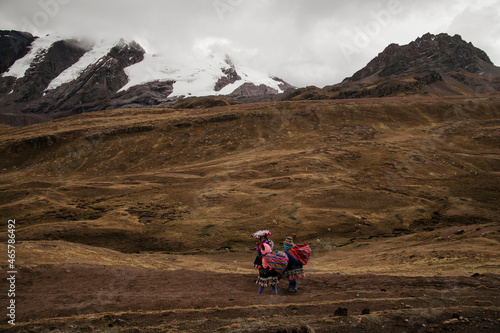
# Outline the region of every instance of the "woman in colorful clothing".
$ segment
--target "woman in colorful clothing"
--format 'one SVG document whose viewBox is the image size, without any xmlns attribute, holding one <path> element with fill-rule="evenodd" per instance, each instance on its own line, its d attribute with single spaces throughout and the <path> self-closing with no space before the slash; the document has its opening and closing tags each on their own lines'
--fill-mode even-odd
<svg viewBox="0 0 500 333">
<path fill-rule="evenodd" d="M 283 278 L 289 281 L 289 287 L 288 291 L 293 292 L 297 292 L 297 279 L 299 278 L 306 277 L 303 269 L 303 265 L 294 257 L 290 254 L 289 250 L 293 248 L 295 245 L 293 241 L 293 237 L 287 237 L 283 244 L 284 244 L 285 252 L 289 259 L 288 264 L 282 275 Z"/>
<path fill-rule="evenodd" d="M 262 293 L 264 289 L 264 287 L 271 286 L 274 295 L 278 295 L 277 287 L 279 283 L 279 275 L 277 271 L 267 264 L 266 260 L 265 255 L 272 252 L 271 247 L 265 242 L 258 247 L 260 247 L 262 267 L 259 270 L 259 275 L 255 283 L 259 285 L 258 295 Z"/>
<path fill-rule="evenodd" d="M 261 245 L 265 243 L 269 245 L 272 253 L 274 245 L 273 241 L 267 237 L 272 235 L 272 233 L 268 230 L 261 230 L 252 234 L 251 236 L 258 240 L 257 241 L 256 245 L 257 244 L 256 248 L 257 254 L 256 258 L 254 262 L 254 267 L 258 269 L 262 269 L 262 260 Z"/>
</svg>

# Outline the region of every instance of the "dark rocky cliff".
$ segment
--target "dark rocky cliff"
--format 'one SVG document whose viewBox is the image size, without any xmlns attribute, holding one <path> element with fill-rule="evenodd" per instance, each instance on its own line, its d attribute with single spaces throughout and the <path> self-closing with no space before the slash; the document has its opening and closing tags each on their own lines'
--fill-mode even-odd
<svg viewBox="0 0 500 333">
<path fill-rule="evenodd" d="M 388 46 L 364 67 L 340 83 L 322 88 L 312 86 L 296 90 L 286 97 L 290 100 L 313 99 L 313 100 L 397 96 L 425 95 L 431 96 L 481 94 L 494 92 L 500 90 L 500 68 L 495 66 L 485 52 L 475 47 L 472 43 L 464 41 L 459 35 L 451 36 L 447 34 L 432 35 L 428 33 L 408 44 L 403 46 L 392 44 Z"/>
<path fill-rule="evenodd" d="M 359 81 L 374 76 L 383 77 L 428 71 L 432 71 L 445 73 L 463 70 L 472 73 L 477 73 L 482 70 L 493 65 L 487 54 L 483 51 L 477 48 L 471 43 L 466 42 L 458 35 L 451 36 L 447 34 L 432 35 L 428 33 L 408 44 L 401 46 L 394 44 L 390 45 L 362 69 L 355 73 L 352 77 L 347 79 L 347 82 Z"/>
<path fill-rule="evenodd" d="M 25 32 L 11 31 L 0 31 L 0 73 L 4 73 L 16 60 L 26 55 L 29 50 L 29 47 L 35 38 L 30 34 Z"/>
</svg>

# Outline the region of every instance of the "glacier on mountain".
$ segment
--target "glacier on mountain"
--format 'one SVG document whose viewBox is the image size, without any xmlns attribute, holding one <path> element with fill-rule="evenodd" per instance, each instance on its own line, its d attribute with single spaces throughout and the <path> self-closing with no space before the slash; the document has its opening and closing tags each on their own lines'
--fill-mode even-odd
<svg viewBox="0 0 500 333">
<path fill-rule="evenodd" d="M 119 43 L 116 40 L 102 39 L 101 40 L 93 44 L 92 48 L 88 51 L 74 64 L 70 67 L 65 70 L 54 79 L 50 82 L 46 90 L 47 91 L 55 89 L 64 84 L 76 80 L 87 67 L 99 61 L 105 57 L 109 53 L 110 49 Z"/>
<path fill-rule="evenodd" d="M 174 64 L 168 57 L 160 55 L 150 55 L 146 54 L 143 61 L 136 63 L 124 69 L 130 81 L 119 90 L 124 92 L 131 87 L 155 81 L 174 81 L 173 88 L 172 97 L 189 96 L 199 96 L 228 95 L 241 86 L 246 83 L 251 83 L 257 86 L 262 84 L 274 89 L 278 93 L 284 92 L 279 85 L 282 83 L 273 79 L 269 76 L 243 66 L 233 65 L 232 60 L 226 55 L 211 55 L 204 59 L 197 59 L 196 65 L 184 64 Z M 231 68 L 232 65 L 235 71 L 240 77 L 238 81 L 228 84 L 217 92 L 215 87 L 218 80 L 226 75 L 222 70 Z"/>
<path fill-rule="evenodd" d="M 187 58 L 184 63 L 178 63 L 169 58 L 168 55 L 154 54 L 144 54 L 144 60 L 124 68 L 129 81 L 117 91 L 119 92 L 126 91 L 132 87 L 149 83 L 171 81 L 173 82 L 173 91 L 169 97 L 177 97 L 229 95 L 244 84 L 249 83 L 257 86 L 264 85 L 277 93 L 283 93 L 282 82 L 274 79 L 268 75 L 235 63 L 227 54 L 216 53 L 203 56 Z M 62 85 L 76 80 L 89 67 L 105 60 L 111 49 L 120 43 L 126 43 L 125 41 L 107 38 L 96 42 L 82 41 L 82 39 L 73 39 L 80 43 L 89 45 L 88 49 L 78 61 L 66 69 L 51 81 L 45 89 L 44 94 L 56 89 Z M 18 79 L 24 77 L 26 71 L 38 61 L 41 61 L 53 43 L 66 38 L 58 34 L 50 34 L 36 39 L 31 46 L 31 50 L 23 57 L 15 62 L 2 76 L 12 76 Z M 229 69 L 236 73 L 238 80 L 231 80 L 221 87 L 216 88 L 218 81 L 226 76 Z"/>
<path fill-rule="evenodd" d="M 30 51 L 23 57 L 17 60 L 2 76 L 10 76 L 14 77 L 18 79 L 24 77 L 26 72 L 32 65 L 36 61 L 40 61 L 51 45 L 59 40 L 63 39 L 60 35 L 54 34 L 50 34 L 43 37 L 38 38 L 32 43 Z"/>
</svg>

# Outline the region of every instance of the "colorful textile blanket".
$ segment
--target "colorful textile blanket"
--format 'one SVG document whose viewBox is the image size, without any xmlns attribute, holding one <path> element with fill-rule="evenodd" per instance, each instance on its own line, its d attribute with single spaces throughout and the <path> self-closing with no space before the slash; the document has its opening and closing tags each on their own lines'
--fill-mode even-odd
<svg viewBox="0 0 500 333">
<path fill-rule="evenodd" d="M 309 258 L 310 258 L 311 250 L 310 246 L 306 244 L 301 244 L 303 245 L 297 245 L 288 251 L 290 254 L 292 256 L 305 266 L 308 262 Z"/>
<path fill-rule="evenodd" d="M 269 253 L 264 255 L 263 258 L 265 258 L 267 264 L 273 268 L 276 271 L 281 274 L 285 269 L 288 263 L 288 259 L 287 254 L 281 251 L 277 251 L 276 253 Z"/>
</svg>

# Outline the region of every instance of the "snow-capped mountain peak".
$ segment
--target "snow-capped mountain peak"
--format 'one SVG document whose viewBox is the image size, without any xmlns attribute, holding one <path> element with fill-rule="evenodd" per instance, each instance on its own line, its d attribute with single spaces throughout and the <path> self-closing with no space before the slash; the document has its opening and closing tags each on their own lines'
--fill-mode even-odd
<svg viewBox="0 0 500 333">
<path fill-rule="evenodd" d="M 203 59 L 197 58 L 197 64 L 189 63 L 177 64 L 167 56 L 159 54 L 144 54 L 144 59 L 137 63 L 132 64 L 124 69 L 129 81 L 120 88 L 118 92 L 126 91 L 132 87 L 153 82 L 173 81 L 173 91 L 169 97 L 192 96 L 229 95 L 245 83 L 257 86 L 264 85 L 277 93 L 281 93 L 285 90 L 283 82 L 275 80 L 270 76 L 243 66 L 235 65 L 233 61 L 228 55 L 216 54 L 211 54 Z M 76 62 L 53 78 L 44 91 L 45 92 L 56 89 L 64 84 L 77 80 L 82 73 L 90 66 L 104 61 L 113 47 L 121 47 L 129 43 L 121 39 L 104 39 L 94 42 L 78 39 L 83 44 L 87 44 L 85 52 Z M 55 34 L 51 34 L 37 39 L 31 44 L 31 49 L 26 55 L 15 62 L 3 76 L 12 76 L 18 79 L 23 77 L 28 69 L 42 60 L 45 55 L 55 42 L 63 40 L 62 36 Z"/>
<path fill-rule="evenodd" d="M 35 38 L 31 34 L 11 31 L 0 31 L 0 47 L 6 56 L 0 63 L 3 74 L 0 78 L 0 110 L 8 110 L 14 112 L 63 115 L 105 109 L 132 107 L 170 106 L 184 97 L 199 96 L 225 96 L 242 101 L 268 100 L 292 87 L 283 81 L 241 65 L 224 53 L 194 54 L 181 63 L 170 58 L 168 54 L 148 54 L 137 42 L 114 38 L 109 38 L 92 41 L 82 38 L 74 38 L 53 34 Z"/>
<path fill-rule="evenodd" d="M 235 65 L 231 58 L 227 55 L 221 56 L 212 54 L 196 64 L 174 64 L 167 56 L 161 55 L 150 55 L 146 54 L 144 60 L 125 68 L 130 81 L 119 90 L 124 92 L 131 87 L 155 81 L 175 81 L 171 97 L 190 96 L 196 96 L 229 95 L 246 83 L 252 84 L 256 86 L 265 85 L 279 93 L 284 91 L 283 83 L 275 80 L 268 75 L 259 72 L 243 66 Z"/>
</svg>

